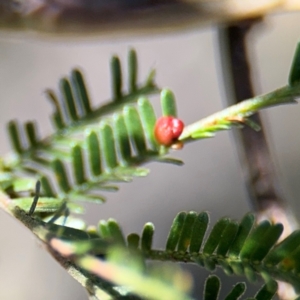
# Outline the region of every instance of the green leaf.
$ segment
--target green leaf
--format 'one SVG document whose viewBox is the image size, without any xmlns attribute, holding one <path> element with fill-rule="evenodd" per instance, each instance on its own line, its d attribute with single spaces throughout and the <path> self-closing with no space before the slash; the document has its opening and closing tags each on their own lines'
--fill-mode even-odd
<svg viewBox="0 0 300 300">
<path fill-rule="evenodd" d="M 201 246 L 203 242 L 204 236 L 208 226 L 209 221 L 209 217 L 207 213 L 208 212 L 203 212 L 199 214 L 198 215 L 194 223 L 194 225 L 192 231 L 191 241 L 190 248 L 190 253 L 196 253 L 200 251 Z"/>
<path fill-rule="evenodd" d="M 237 222 L 229 221 L 220 239 L 220 240 L 217 251 L 217 255 L 225 257 L 235 238 L 238 231 L 238 224 Z"/>
<path fill-rule="evenodd" d="M 264 263 L 268 266 L 274 266 L 276 265 L 289 255 L 294 249 L 300 245 L 300 230 L 296 230 L 280 243 L 273 248 L 267 256 L 264 261 Z"/>
<path fill-rule="evenodd" d="M 25 150 L 22 143 L 21 139 L 20 135 L 21 136 L 19 127 L 17 121 L 13 120 L 8 123 L 8 131 L 11 143 L 13 148 L 17 153 L 21 153 Z"/>
<path fill-rule="evenodd" d="M 263 221 L 252 231 L 245 243 L 242 249 L 241 248 L 240 256 L 242 260 L 249 260 L 253 252 L 258 248 L 260 244 L 265 242 L 265 240 L 264 236 L 271 226 L 270 222 L 268 221 Z"/>
<path fill-rule="evenodd" d="M 145 86 L 150 87 L 156 86 L 155 85 L 154 80 L 156 75 L 156 71 L 157 70 L 153 69 L 149 72 L 147 79 L 146 80 Z"/>
<path fill-rule="evenodd" d="M 172 91 L 171 91 L 167 89 L 163 89 L 161 93 L 161 102 L 162 112 L 163 116 L 172 116 L 177 117 L 177 111 L 175 97 Z"/>
<path fill-rule="evenodd" d="M 283 225 L 281 224 L 275 224 L 270 227 L 265 234 L 265 238 L 262 237 L 255 250 L 255 251 L 252 252 L 251 259 L 254 263 L 257 263 L 261 261 L 265 257 L 272 247 L 273 247 L 280 237 L 283 231 Z"/>
<path fill-rule="evenodd" d="M 197 213 L 193 211 L 192 211 L 187 214 L 183 225 L 178 243 L 177 250 L 180 251 L 185 252 L 188 248 L 190 244 L 192 235 L 192 231 L 191 228 L 193 228 L 195 221 L 197 217 Z"/>
<path fill-rule="evenodd" d="M 42 189 L 43 194 L 49 197 L 55 197 L 55 193 L 54 193 L 53 189 L 49 180 L 46 176 L 43 176 L 40 178 Z"/>
<path fill-rule="evenodd" d="M 38 144 L 38 140 L 37 127 L 36 122 L 26 122 L 25 126 L 27 138 L 29 143 L 29 147 L 34 147 Z"/>
<path fill-rule="evenodd" d="M 102 170 L 100 169 L 102 168 L 100 150 L 100 143 L 97 135 L 96 132 L 93 131 L 88 135 L 87 142 L 89 158 L 89 163 L 91 167 L 92 174 L 95 176 L 96 176 L 100 175 Z"/>
<path fill-rule="evenodd" d="M 289 78 L 289 85 L 292 86 L 300 82 L 300 43 L 298 42 L 295 52 L 292 64 L 290 71 Z"/>
<path fill-rule="evenodd" d="M 97 194 L 92 194 L 80 193 L 80 192 L 72 195 L 72 201 L 81 201 L 95 203 L 101 204 L 105 202 L 106 202 L 106 198 L 104 196 Z M 99 186 L 99 190 L 107 190 L 101 186 L 100 188 Z"/>
<path fill-rule="evenodd" d="M 66 169 L 64 165 L 61 160 L 57 159 L 55 160 L 54 160 L 52 164 L 55 175 L 59 186 L 63 192 L 67 193 L 71 188 L 68 178 Z"/>
<path fill-rule="evenodd" d="M 128 248 L 131 249 L 137 249 L 139 247 L 140 237 L 138 234 L 134 233 L 130 234 L 127 237 Z"/>
<path fill-rule="evenodd" d="M 72 148 L 72 161 L 75 178 L 77 184 L 81 184 L 85 182 L 85 171 L 84 167 L 83 156 L 81 148 L 79 145 L 77 145 Z"/>
<path fill-rule="evenodd" d="M 143 177 L 148 175 L 149 173 L 149 169 L 145 168 L 124 168 L 120 167 L 115 170 L 115 174 L 119 180 L 130 181 L 132 180 L 132 177 Z"/>
<path fill-rule="evenodd" d="M 128 164 L 128 160 L 130 159 L 132 155 L 131 151 L 130 142 L 127 129 L 125 125 L 124 116 L 122 115 L 115 115 L 114 118 L 114 125 L 115 139 L 118 146 L 121 162 L 124 166 Z"/>
<path fill-rule="evenodd" d="M 277 286 L 278 288 L 276 281 L 273 280 L 269 283 L 264 285 L 255 296 L 255 299 L 258 300 L 272 300 L 275 295 L 277 291 Z"/>
<path fill-rule="evenodd" d="M 218 277 L 214 275 L 207 277 L 207 279 L 205 285 L 204 295 L 203 299 L 206 300 L 217 300 L 219 295 L 220 287 L 221 286 L 220 281 Z"/>
<path fill-rule="evenodd" d="M 128 54 L 128 61 L 129 79 L 129 90 L 130 92 L 134 92 L 137 90 L 137 86 L 138 68 L 138 64 L 136 51 L 134 49 L 130 49 L 129 53 Z"/>
<path fill-rule="evenodd" d="M 154 160 L 160 162 L 164 163 L 171 164 L 179 166 L 182 166 L 184 164 L 183 161 L 175 158 L 169 157 L 163 157 L 159 156 L 155 158 L 154 159 Z"/>
<path fill-rule="evenodd" d="M 137 155 L 143 155 L 146 151 L 146 146 L 144 133 L 139 115 L 137 111 L 134 107 L 126 106 L 124 110 L 125 123 L 128 130 L 128 132 L 132 140 Z"/>
<path fill-rule="evenodd" d="M 212 255 L 213 253 L 216 249 L 220 241 L 220 239 L 224 231 L 224 230 L 229 223 L 229 219 L 227 218 L 222 218 L 224 219 L 220 219 L 214 226 L 205 244 L 203 249 L 203 253 L 207 255 Z"/>
<path fill-rule="evenodd" d="M 237 283 L 231 291 L 225 298 L 224 300 L 236 300 L 240 299 L 240 297 L 244 294 L 246 287 L 245 283 Z"/>
<path fill-rule="evenodd" d="M 111 64 L 112 84 L 112 93 L 114 101 L 118 101 L 121 100 L 122 94 L 122 73 L 120 60 L 117 56 L 113 56 L 111 60 Z"/>
<path fill-rule="evenodd" d="M 153 107 L 148 99 L 144 98 L 140 98 L 137 103 L 140 116 L 144 130 L 147 140 L 148 141 L 150 145 L 149 145 L 153 150 L 158 151 L 159 147 L 159 146 L 154 136 L 154 129 L 156 121 L 156 118 L 155 113 Z"/>
<path fill-rule="evenodd" d="M 239 226 L 238 231 L 234 240 L 230 248 L 228 253 L 229 257 L 238 257 L 242 248 L 243 248 L 245 242 L 255 222 L 255 218 L 253 214 L 246 214 L 242 220 Z"/>
<path fill-rule="evenodd" d="M 75 100 L 72 92 L 70 83 L 67 78 L 63 78 L 60 82 L 61 88 L 61 90 L 63 94 L 65 102 L 68 115 L 71 121 L 76 121 L 78 118 L 78 113 L 76 107 Z"/>
<path fill-rule="evenodd" d="M 100 139 L 102 147 L 102 149 L 101 149 L 105 163 L 107 169 L 109 170 L 115 168 L 117 165 L 117 158 L 116 153 L 115 142 L 112 129 L 108 124 L 102 124 L 100 132 Z"/>
<path fill-rule="evenodd" d="M 98 227 L 98 232 L 101 238 L 102 237 L 104 239 L 109 239 L 111 237 L 110 230 L 109 230 L 107 221 L 103 220 L 101 220 L 100 222 L 99 220 Z"/>
<path fill-rule="evenodd" d="M 51 118 L 52 120 L 53 126 L 54 124 L 55 129 L 61 129 L 65 127 L 66 125 L 64 121 L 63 113 L 58 99 L 53 91 L 48 89 L 46 92 L 46 94 L 48 98 L 52 103 L 54 106 L 55 111 L 54 112 Z"/>
<path fill-rule="evenodd" d="M 124 245 L 125 247 L 125 243 L 124 234 L 123 236 L 122 230 L 118 223 L 113 219 L 109 219 L 107 223 L 107 226 L 110 233 L 111 238 L 112 237 L 114 241 L 121 245 Z"/>
<path fill-rule="evenodd" d="M 146 252 L 151 250 L 152 242 L 154 233 L 154 229 L 155 229 L 153 224 L 151 223 L 146 223 L 143 229 L 141 240 L 141 247 L 142 251 Z"/>
<path fill-rule="evenodd" d="M 166 248 L 167 251 L 173 251 L 175 250 L 179 240 L 182 229 L 186 216 L 186 212 L 180 212 L 175 218 L 173 221 L 169 235 L 167 239 Z"/>
<path fill-rule="evenodd" d="M 83 76 L 80 70 L 76 69 L 74 69 L 71 74 L 72 82 L 78 98 L 79 100 L 78 102 L 81 108 L 83 116 L 88 114 L 91 113 L 92 109 L 91 108 L 89 96 L 86 87 Z"/>
<path fill-rule="evenodd" d="M 35 211 L 35 213 L 45 212 L 49 213 L 51 212 L 55 212 L 59 209 L 63 202 L 62 200 L 54 198 L 44 197 L 39 197 L 37 205 Z M 24 211 L 29 212 L 31 206 L 33 201 L 33 197 L 22 197 L 24 198 L 19 198 L 13 201 L 14 205 L 19 207 L 24 210 Z"/>
</svg>

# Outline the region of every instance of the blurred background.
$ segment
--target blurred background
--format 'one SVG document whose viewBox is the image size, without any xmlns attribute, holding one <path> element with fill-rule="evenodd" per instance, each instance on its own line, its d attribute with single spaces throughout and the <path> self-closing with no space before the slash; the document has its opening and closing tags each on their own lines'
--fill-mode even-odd
<svg viewBox="0 0 300 300">
<path fill-rule="evenodd" d="M 137 50 L 140 65 L 139 80 L 144 80 L 150 68 L 157 69 L 157 82 L 159 86 L 172 88 L 178 101 L 179 116 L 188 124 L 223 108 L 226 104 L 221 74 L 216 26 L 180 32 L 173 32 L 165 35 L 127 36 L 112 39 L 102 38 L 67 40 L 38 39 L 0 33 L 0 155 L 7 153 L 9 148 L 5 125 L 10 119 L 17 118 L 22 121 L 35 119 L 40 123 L 43 137 L 51 132 L 48 117 L 52 109 L 43 92 L 48 88 L 57 89 L 58 79 L 69 74 L 72 67 L 79 67 L 84 71 L 92 100 L 94 104 L 110 100 L 110 85 L 109 58 L 116 53 L 123 61 L 125 75 L 127 68 L 127 51 L 131 46 Z M 145 222 L 152 221 L 156 228 L 154 243 L 155 247 L 163 247 L 173 218 L 180 210 L 210 211 L 212 222 L 220 217 L 227 216 L 239 219 L 250 209 L 232 133 L 222 132 L 214 138 L 189 144 L 182 151 L 174 152 L 173 156 L 182 159 L 186 164 L 182 167 L 160 164 L 150 164 L 151 173 L 148 177 L 136 179 L 133 183 L 121 185 L 118 193 L 107 194 L 108 202 L 102 205 L 92 205 L 87 208 L 87 222 L 94 225 L 101 219 L 115 218 L 123 227 L 125 233 L 140 232 Z M 51 300 L 55 299 L 78 300 L 87 298 L 84 289 L 53 260 L 27 229 L 1 211 L 0 220 L 0 299 L 8 300 L 23 299 Z M 300 12 L 269 16 L 251 32 L 249 47 L 256 94 L 265 93 L 287 84 L 288 75 L 295 48 L 300 36 Z M 290 105 L 270 109 L 262 114 L 268 129 L 268 139 L 286 197 L 297 213 L 300 190 L 300 136 L 300 105 Z M 202 285 L 204 271 L 199 268 L 193 268 L 197 275 L 195 285 Z M 159 97 L 154 97 L 154 102 L 158 103 Z"/>
</svg>

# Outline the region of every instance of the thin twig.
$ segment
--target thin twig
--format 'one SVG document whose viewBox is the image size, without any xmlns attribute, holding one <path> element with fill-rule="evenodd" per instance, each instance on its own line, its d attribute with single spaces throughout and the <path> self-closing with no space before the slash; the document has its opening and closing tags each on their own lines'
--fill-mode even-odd
<svg viewBox="0 0 300 300">
<path fill-rule="evenodd" d="M 235 125 L 247 125 L 252 129 L 258 131 L 261 129 L 259 124 L 248 118 L 260 110 L 269 107 L 277 105 L 296 103 L 296 99 L 300 97 L 300 84 L 292 86 L 288 85 L 266 94 L 251 98 L 230 106 L 220 111 L 191 124 L 185 126 L 183 131 L 179 138 L 180 141 L 189 141 L 194 139 L 205 138 L 214 136 L 216 132 L 230 129 Z"/>
<path fill-rule="evenodd" d="M 111 295 L 108 294 L 104 291 L 109 291 L 113 295 L 120 295 L 114 290 L 112 285 L 103 280 L 101 280 L 97 277 L 79 268 L 73 261 L 68 258 L 64 257 L 50 246 L 51 242 L 51 234 L 45 226 L 45 223 L 38 219 L 31 216 L 23 210 L 16 206 L 15 205 L 12 199 L 10 199 L 7 195 L 0 191 L 0 207 L 6 212 L 20 221 L 32 232 L 37 236 L 54 259 L 76 280 L 86 289 L 90 296 L 94 296 L 94 299 L 109 300 L 113 299 Z"/>
</svg>

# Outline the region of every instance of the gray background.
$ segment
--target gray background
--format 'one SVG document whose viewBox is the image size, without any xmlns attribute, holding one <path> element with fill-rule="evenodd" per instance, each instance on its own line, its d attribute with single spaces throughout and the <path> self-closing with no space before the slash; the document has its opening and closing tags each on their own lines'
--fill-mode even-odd
<svg viewBox="0 0 300 300">
<path fill-rule="evenodd" d="M 111 54 L 119 54 L 126 65 L 127 50 L 131 47 L 137 48 L 140 64 L 140 80 L 144 79 L 149 69 L 153 67 L 157 69 L 157 81 L 160 86 L 172 88 L 178 101 L 180 117 L 188 124 L 221 109 L 225 104 L 223 86 L 221 82 L 216 29 L 211 27 L 159 36 L 121 37 L 113 40 L 97 38 L 87 40 L 67 41 L 39 40 L 25 37 L 20 39 L 0 32 L 0 97 L 1 101 L 0 120 L 0 153 L 4 155 L 9 149 L 5 128 L 7 121 L 16 117 L 21 120 L 37 119 L 41 125 L 43 136 L 50 132 L 48 117 L 51 107 L 42 92 L 48 87 L 56 88 L 58 79 L 68 74 L 72 67 L 79 66 L 84 70 L 94 104 L 110 98 L 110 80 L 108 62 Z M 176 213 L 182 210 L 209 211 L 213 221 L 222 216 L 240 218 L 249 208 L 234 143 L 230 133 L 219 133 L 216 138 L 193 143 L 173 155 L 184 160 L 185 165 L 180 168 L 175 166 L 154 164 L 149 165 L 152 173 L 146 178 L 140 178 L 129 184 L 121 185 L 120 192 L 108 195 L 108 202 L 102 206 L 91 205 L 88 209 L 88 223 L 95 224 L 99 219 L 116 218 L 123 226 L 125 232 L 141 231 L 143 224 L 148 221 L 153 221 L 157 230 L 154 243 L 158 247 L 163 245 L 171 222 Z M 0 211 L 0 299 L 74 299 L 86 299 L 84 289 L 60 268 L 27 230 L 4 213 Z M 294 13 L 267 17 L 264 26 L 258 26 L 252 33 L 249 47 L 253 62 L 252 66 L 257 94 L 267 92 L 286 84 L 293 53 L 300 36 L 300 14 Z M 272 109 L 263 113 L 270 133 L 269 140 L 285 192 L 296 213 L 298 208 L 300 161 L 299 151 L 300 107 L 291 105 Z M 202 272 L 197 267 L 197 274 Z"/>
</svg>

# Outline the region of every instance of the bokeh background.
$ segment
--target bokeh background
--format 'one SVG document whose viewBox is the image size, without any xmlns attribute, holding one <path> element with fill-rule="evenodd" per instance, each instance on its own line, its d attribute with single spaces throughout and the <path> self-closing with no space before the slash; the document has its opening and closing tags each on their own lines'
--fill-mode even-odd
<svg viewBox="0 0 300 300">
<path fill-rule="evenodd" d="M 16 36 L 0 32 L 0 155 L 5 154 L 10 150 L 5 125 L 10 119 L 17 118 L 22 121 L 36 119 L 41 125 L 41 134 L 46 135 L 52 132 L 48 118 L 52 109 L 43 92 L 47 88 L 57 89 L 58 79 L 68 74 L 73 67 L 79 67 L 84 71 L 93 103 L 99 103 L 110 99 L 110 84 L 109 61 L 112 54 L 119 54 L 126 68 L 127 51 L 131 46 L 137 50 L 140 64 L 139 80 L 144 80 L 150 68 L 157 68 L 157 83 L 162 87 L 170 87 L 177 97 L 179 116 L 188 124 L 223 108 L 226 104 L 221 75 L 216 26 L 161 35 L 132 37 L 102 38 L 66 40 L 38 39 L 26 36 Z M 157 229 L 154 242 L 157 247 L 163 247 L 173 218 L 180 210 L 210 211 L 212 222 L 222 216 L 240 218 L 250 209 L 232 133 L 222 132 L 214 138 L 190 144 L 181 151 L 173 153 L 175 157 L 183 159 L 186 164 L 182 167 L 154 163 L 149 165 L 151 172 L 148 177 L 136 179 L 133 183 L 120 185 L 120 192 L 107 194 L 108 201 L 103 205 L 90 205 L 87 209 L 87 222 L 94 225 L 99 219 L 116 218 L 122 225 L 125 233 L 140 232 L 145 222 L 152 221 Z M 28 230 L 0 211 L 0 299 L 8 300 L 23 299 L 51 300 L 55 299 L 86 300 L 86 294 L 82 287 L 65 272 L 48 254 Z M 270 16 L 252 31 L 249 44 L 254 80 L 257 94 L 268 92 L 286 84 L 289 70 L 296 45 L 300 37 L 300 13 Z M 269 133 L 268 137 L 285 195 L 298 215 L 300 187 L 300 121 L 300 105 L 290 105 L 270 109 L 262 114 Z M 202 286 L 204 270 L 191 267 L 197 275 L 195 285 Z M 153 100 L 158 103 L 158 96 Z"/>
</svg>

